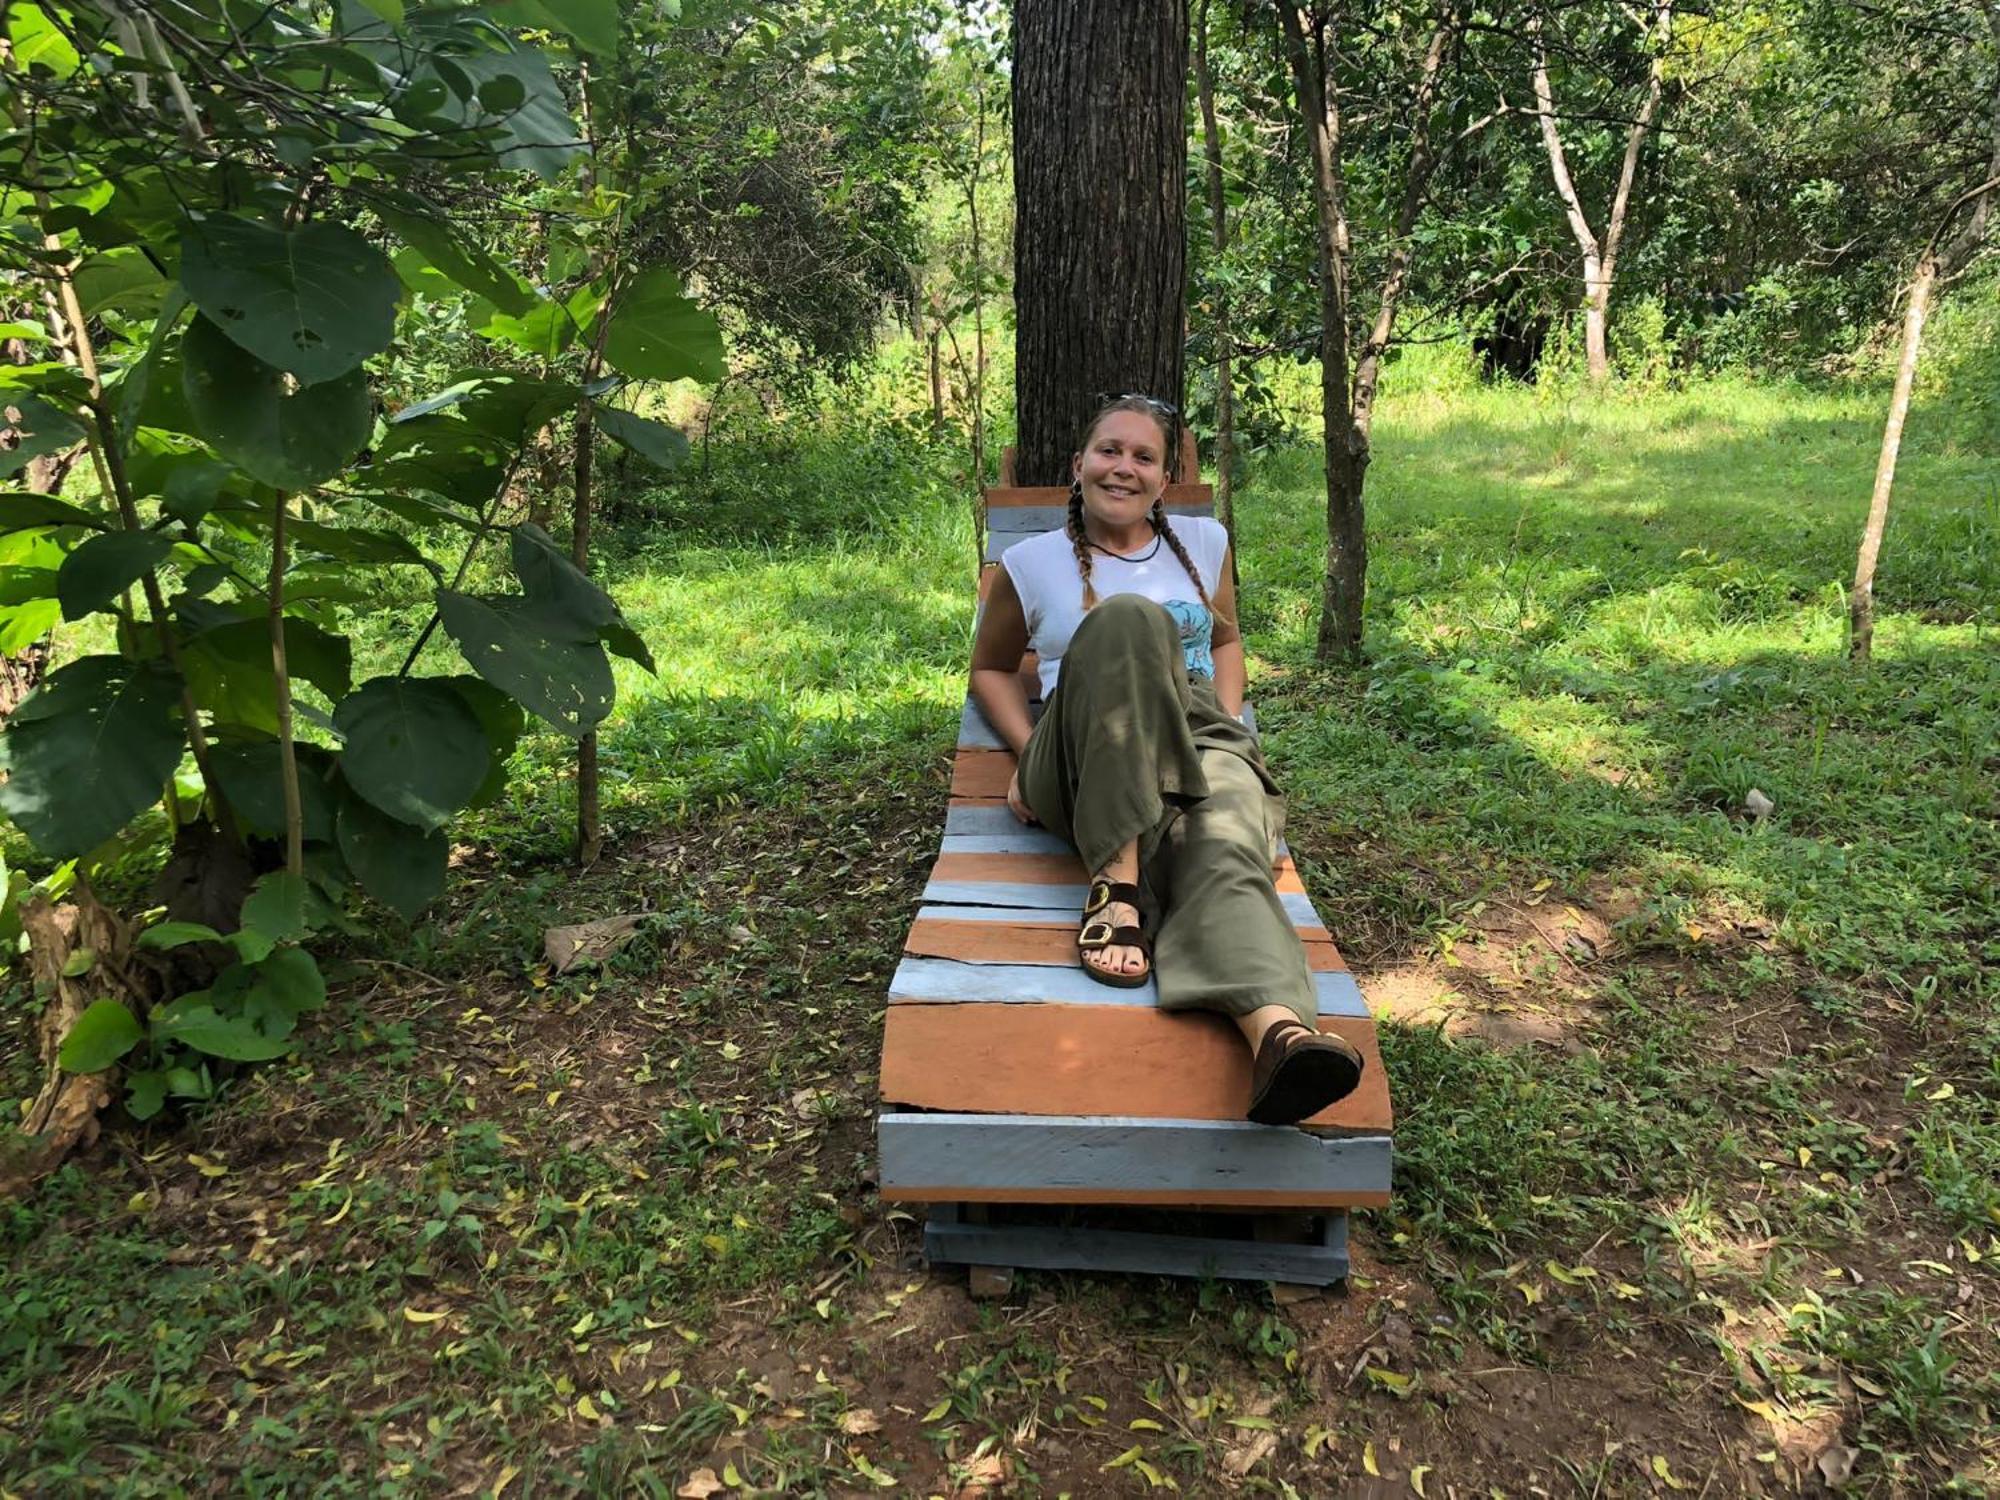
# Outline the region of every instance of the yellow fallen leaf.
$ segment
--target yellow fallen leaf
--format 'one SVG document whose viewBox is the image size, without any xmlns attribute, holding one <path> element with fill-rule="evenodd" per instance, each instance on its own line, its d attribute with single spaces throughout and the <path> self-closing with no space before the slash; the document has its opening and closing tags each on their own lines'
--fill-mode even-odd
<svg viewBox="0 0 2000 1500">
<path fill-rule="evenodd" d="M 1748 1400 L 1740 1395 L 1733 1395 L 1736 1402 L 1746 1410 L 1763 1418 L 1774 1425 L 1778 1424 L 1782 1419 L 1779 1413 L 1767 1400 Z"/>
<path fill-rule="evenodd" d="M 1143 1430 L 1161 1432 L 1166 1430 L 1162 1424 L 1156 1420 L 1145 1418 L 1138 1418 L 1132 1420 L 1128 1425 L 1130 1430 Z"/>
<path fill-rule="evenodd" d="M 1322 1446 L 1329 1446 L 1337 1441 L 1335 1434 L 1315 1424 L 1307 1427 L 1303 1442 L 1303 1453 L 1308 1459 L 1313 1458 Z"/>
<path fill-rule="evenodd" d="M 947 1415 L 951 1407 L 951 1399 L 947 1397 L 936 1403 L 921 1419 L 924 1424 L 932 1423 L 940 1420 Z"/>
<path fill-rule="evenodd" d="M 1614 1284 L 1612 1288 L 1615 1295 L 1624 1300 L 1636 1300 L 1644 1296 L 1642 1288 L 1622 1281 Z"/>
<path fill-rule="evenodd" d="M 1362 1460 L 1365 1472 L 1372 1477 L 1381 1477 L 1381 1472 L 1378 1466 L 1374 1445 L 1372 1441 L 1366 1441 L 1364 1445 Z"/>
<path fill-rule="evenodd" d="M 227 1176 L 229 1168 L 200 1155 L 190 1153 L 187 1157 L 188 1162 L 196 1167 L 201 1176 L 212 1179 Z"/>
<path fill-rule="evenodd" d="M 588 1421 L 597 1422 L 602 1420 L 603 1415 L 589 1395 L 584 1395 L 577 1400 L 574 1407 L 577 1414 Z"/>
<path fill-rule="evenodd" d="M 322 1227 L 329 1227 L 338 1224 L 346 1218 L 353 1205 L 354 1197 L 353 1193 L 349 1192 L 341 1207 L 331 1216 L 321 1221 Z"/>
<path fill-rule="evenodd" d="M 1412 1470 L 1409 1476 L 1409 1483 L 1416 1494 L 1420 1497 L 1425 1497 L 1424 1478 L 1430 1471 L 1431 1466 L 1425 1465 L 1417 1465 Z"/>
<path fill-rule="evenodd" d="M 1529 1283 L 1518 1283 L 1515 1288 L 1523 1297 L 1526 1303 L 1532 1306 L 1538 1304 L 1543 1298 L 1544 1293 L 1542 1288 L 1539 1284 Z"/>
<path fill-rule="evenodd" d="M 502 1493 L 521 1471 L 518 1466 L 508 1465 L 500 1470 L 491 1487 L 491 1500 L 499 1500 Z"/>
<path fill-rule="evenodd" d="M 1412 1377 L 1377 1366 L 1370 1365 L 1365 1372 L 1369 1380 L 1399 1396 L 1407 1394 L 1412 1386 Z"/>
<path fill-rule="evenodd" d="M 734 1489 L 742 1487 L 742 1477 L 733 1462 L 726 1462 L 721 1479 L 728 1488 Z"/>
<path fill-rule="evenodd" d="M 1144 1452 L 1143 1445 L 1135 1445 L 1101 1466 L 1100 1471 L 1106 1471 L 1127 1466 L 1135 1462 Z"/>
<path fill-rule="evenodd" d="M 1686 1488 L 1685 1483 L 1673 1475 L 1667 1459 L 1661 1455 L 1655 1455 L 1651 1460 L 1652 1472 L 1672 1489 L 1677 1491 Z"/>
<path fill-rule="evenodd" d="M 1928 1101 L 1936 1102 L 1950 1099 L 1955 1096 L 1955 1088 L 1951 1083 L 1947 1082 L 1925 1096 Z"/>
<path fill-rule="evenodd" d="M 404 1316 L 409 1323 L 421 1325 L 435 1323 L 447 1317 L 449 1311 L 423 1311 L 407 1306 L 403 1310 Z"/>
<path fill-rule="evenodd" d="M 1813 1160 L 1813 1154 L 1808 1147 L 1802 1145 L 1797 1148 L 1796 1154 L 1799 1166 L 1803 1168 L 1809 1167 Z"/>
</svg>

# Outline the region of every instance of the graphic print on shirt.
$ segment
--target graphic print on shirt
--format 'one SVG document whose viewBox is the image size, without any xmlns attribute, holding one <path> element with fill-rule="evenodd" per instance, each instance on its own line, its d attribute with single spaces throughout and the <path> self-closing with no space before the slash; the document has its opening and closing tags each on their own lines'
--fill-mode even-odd
<svg viewBox="0 0 2000 1500">
<path fill-rule="evenodd" d="M 1212 623 L 1210 612 L 1198 602 L 1175 599 L 1164 602 L 1163 606 L 1176 623 L 1183 647 L 1186 670 L 1213 679 L 1214 671 L 1211 649 Z"/>
</svg>

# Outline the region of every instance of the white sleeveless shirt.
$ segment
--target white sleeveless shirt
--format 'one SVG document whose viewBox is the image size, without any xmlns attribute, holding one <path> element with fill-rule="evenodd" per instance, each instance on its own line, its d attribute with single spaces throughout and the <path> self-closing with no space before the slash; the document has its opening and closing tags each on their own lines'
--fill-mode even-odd
<svg viewBox="0 0 2000 1500">
<path fill-rule="evenodd" d="M 1084 617 L 1082 583 L 1071 538 L 1060 529 L 1034 535 L 1005 550 L 1001 558 L 1022 604 L 1033 651 L 1038 655 L 1043 700 L 1055 691 L 1064 654 Z M 1138 594 L 1163 605 L 1179 624 L 1187 671 L 1213 677 L 1212 619 L 1189 575 L 1163 537 L 1130 559 L 1093 551 L 1091 579 L 1099 600 L 1117 594 Z M 1228 540 L 1224 526 L 1209 517 L 1174 517 L 1174 529 L 1200 574 L 1202 587 L 1212 599 L 1219 586 Z"/>
</svg>

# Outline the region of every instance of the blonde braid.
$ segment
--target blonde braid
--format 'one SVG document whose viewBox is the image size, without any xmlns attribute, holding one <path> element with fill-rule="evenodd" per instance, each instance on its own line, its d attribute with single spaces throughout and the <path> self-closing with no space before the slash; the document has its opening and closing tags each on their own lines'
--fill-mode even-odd
<svg viewBox="0 0 2000 1500">
<path fill-rule="evenodd" d="M 1072 542 L 1083 589 L 1083 612 L 1088 613 L 1098 601 L 1093 582 L 1090 543 L 1084 526 L 1082 489 L 1080 480 L 1073 479 L 1070 496 L 1066 530 Z"/>
</svg>

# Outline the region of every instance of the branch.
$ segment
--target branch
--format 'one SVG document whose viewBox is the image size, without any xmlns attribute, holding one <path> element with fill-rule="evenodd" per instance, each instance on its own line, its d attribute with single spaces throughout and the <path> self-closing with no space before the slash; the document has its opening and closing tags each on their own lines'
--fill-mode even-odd
<svg viewBox="0 0 2000 1500">
<path fill-rule="evenodd" d="M 1575 238 L 1586 257 L 1597 260 L 1600 253 L 1599 243 L 1589 224 L 1572 180 L 1556 121 L 1555 107 L 1549 82 L 1547 52 L 1543 40 L 1540 16 L 1530 18 L 1529 31 L 1533 41 L 1533 60 L 1532 79 L 1540 127 L 1553 178 Z"/>
</svg>

